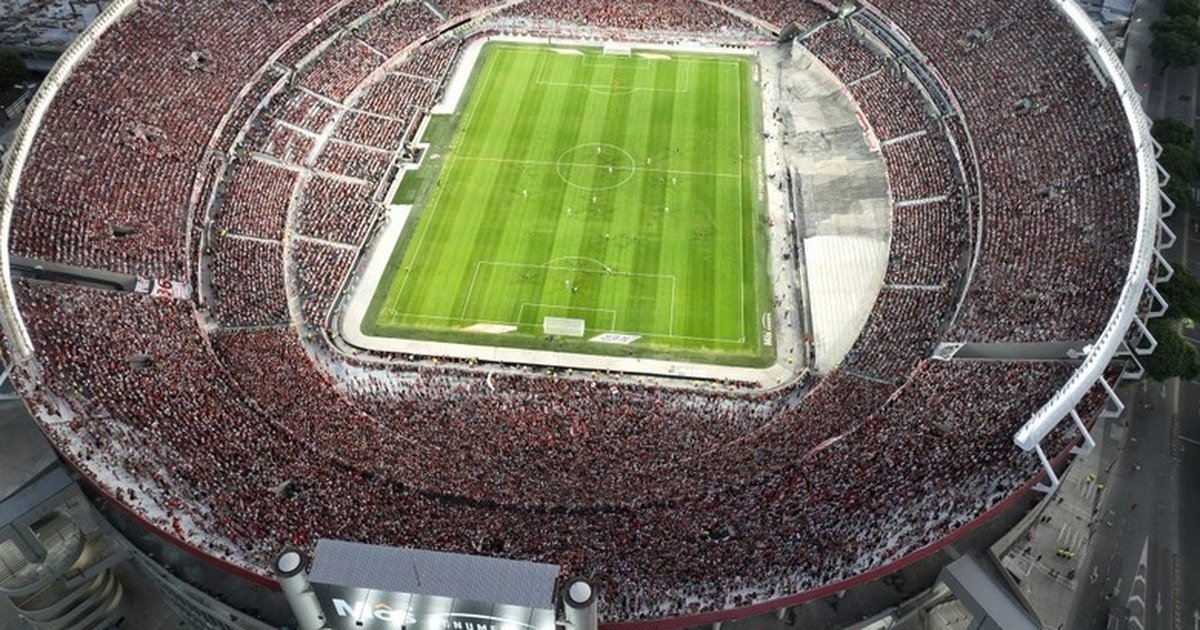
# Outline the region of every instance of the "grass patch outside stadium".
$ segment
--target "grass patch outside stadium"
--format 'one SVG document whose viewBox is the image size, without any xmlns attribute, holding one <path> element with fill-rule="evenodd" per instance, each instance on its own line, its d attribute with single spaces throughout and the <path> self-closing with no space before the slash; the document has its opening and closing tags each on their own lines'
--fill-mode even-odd
<svg viewBox="0 0 1200 630">
<path fill-rule="evenodd" d="M 483 49 L 459 112 L 430 119 L 423 140 L 431 145 L 420 168 L 404 175 L 393 203 L 415 205 L 365 313 L 361 332 L 372 336 L 760 367 L 774 362 L 774 352 L 763 326 L 771 311 L 761 173 L 761 111 L 750 57 L 655 51 L 624 56 L 593 49 L 490 43 Z"/>
</svg>

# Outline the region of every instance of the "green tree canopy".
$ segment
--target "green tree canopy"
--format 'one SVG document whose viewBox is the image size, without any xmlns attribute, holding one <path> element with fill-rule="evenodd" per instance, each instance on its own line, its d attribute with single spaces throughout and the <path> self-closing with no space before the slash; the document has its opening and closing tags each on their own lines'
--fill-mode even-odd
<svg viewBox="0 0 1200 630">
<path fill-rule="evenodd" d="M 1156 21 L 1151 28 L 1154 37 L 1150 47 L 1154 58 L 1170 67 L 1187 67 L 1196 64 L 1200 56 L 1200 27 L 1194 17 L 1181 15 Z"/>
<path fill-rule="evenodd" d="M 1152 130 L 1154 138 L 1163 146 L 1176 145 L 1191 147 L 1193 143 L 1193 128 L 1178 119 L 1168 117 L 1155 120 Z"/>
<path fill-rule="evenodd" d="M 1150 322 L 1149 329 L 1159 343 L 1153 354 L 1142 359 L 1148 374 L 1156 380 L 1160 381 L 1175 377 L 1179 377 L 1190 380 L 1200 375 L 1200 358 L 1194 345 L 1185 338 L 1177 331 L 1174 321 L 1169 319 L 1158 319 Z"/>
<path fill-rule="evenodd" d="M 1175 318 L 1185 317 L 1200 322 L 1200 281 L 1185 264 L 1177 260 L 1171 264 L 1176 271 L 1171 279 L 1157 288 L 1169 305 L 1168 318 Z"/>
<path fill-rule="evenodd" d="M 1164 13 L 1170 17 L 1188 17 L 1194 20 L 1200 17 L 1200 0 L 1166 0 L 1163 9 Z"/>
<path fill-rule="evenodd" d="M 1188 184 L 1200 183 L 1200 158 L 1190 146 L 1183 146 L 1176 144 L 1168 144 L 1163 147 L 1163 151 L 1159 159 L 1160 165 L 1170 173 L 1172 178 L 1177 178 Z"/>
<path fill-rule="evenodd" d="M 14 51 L 7 49 L 0 49 L 0 90 L 11 88 L 16 84 L 29 79 L 29 74 L 23 59 Z"/>
</svg>

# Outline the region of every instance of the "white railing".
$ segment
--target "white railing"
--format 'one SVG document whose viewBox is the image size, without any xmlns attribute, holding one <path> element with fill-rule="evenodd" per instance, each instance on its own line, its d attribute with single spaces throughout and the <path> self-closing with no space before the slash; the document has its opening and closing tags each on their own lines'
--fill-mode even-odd
<svg viewBox="0 0 1200 630">
<path fill-rule="evenodd" d="M 1052 0 L 1086 40 L 1119 95 L 1135 145 L 1140 178 L 1138 226 L 1133 256 L 1118 302 L 1106 326 L 1090 348 L 1089 353 L 1065 385 L 1016 432 L 1013 439 L 1017 446 L 1027 451 L 1035 450 L 1040 442 L 1060 421 L 1068 416 L 1096 382 L 1102 379 L 1106 367 L 1119 348 L 1136 315 L 1156 249 L 1156 239 L 1160 208 L 1159 176 L 1149 122 L 1142 109 L 1139 96 L 1116 54 L 1100 32 L 1074 0 Z"/>
<path fill-rule="evenodd" d="M 33 356 L 32 342 L 16 304 L 10 268 L 10 232 L 16 199 L 24 167 L 29 155 L 37 132 L 53 100 L 78 63 L 88 54 L 101 35 L 135 6 L 138 0 L 116 0 L 97 16 L 96 20 L 68 46 L 44 80 L 29 105 L 13 139 L 11 149 L 0 175 L 0 318 L 15 362 L 23 361 Z"/>
</svg>

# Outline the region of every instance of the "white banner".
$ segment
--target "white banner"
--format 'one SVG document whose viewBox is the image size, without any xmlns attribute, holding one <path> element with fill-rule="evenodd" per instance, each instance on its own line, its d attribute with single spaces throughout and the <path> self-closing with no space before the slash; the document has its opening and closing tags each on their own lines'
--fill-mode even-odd
<svg viewBox="0 0 1200 630">
<path fill-rule="evenodd" d="M 191 289 L 190 284 L 186 282 L 167 280 L 153 280 L 138 276 L 135 285 L 135 292 L 151 295 L 160 299 L 188 299 L 191 295 Z"/>
</svg>

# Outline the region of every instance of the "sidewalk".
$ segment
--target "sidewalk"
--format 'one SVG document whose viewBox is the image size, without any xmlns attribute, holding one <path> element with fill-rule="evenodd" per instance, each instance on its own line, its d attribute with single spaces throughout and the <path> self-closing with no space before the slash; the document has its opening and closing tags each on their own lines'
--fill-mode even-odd
<svg viewBox="0 0 1200 630">
<path fill-rule="evenodd" d="M 1060 488 L 1031 511 L 1018 529 L 1025 528 L 1006 549 L 996 550 L 1002 566 L 1013 575 L 1018 589 L 1046 628 L 1065 628 L 1076 591 L 1092 577 L 1079 574 L 1091 549 L 1092 538 L 1098 528 L 1110 526 L 1111 516 L 1102 510 L 1105 486 L 1113 464 L 1123 447 L 1127 431 L 1121 420 L 1100 420 L 1092 432 L 1098 446 L 1089 456 L 1073 461 L 1062 478 Z"/>
</svg>

